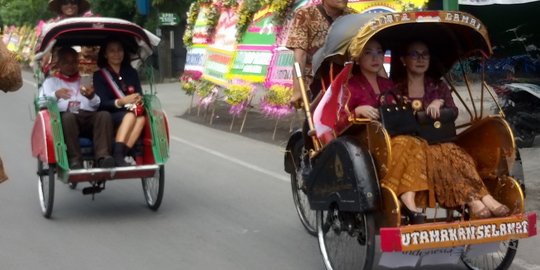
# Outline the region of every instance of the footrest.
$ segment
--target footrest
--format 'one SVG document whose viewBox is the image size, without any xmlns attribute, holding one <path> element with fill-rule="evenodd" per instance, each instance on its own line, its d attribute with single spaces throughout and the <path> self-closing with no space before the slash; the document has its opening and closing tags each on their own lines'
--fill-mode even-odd
<svg viewBox="0 0 540 270">
<path fill-rule="evenodd" d="M 82 182 L 97 181 L 120 179 L 147 178 L 154 177 L 158 173 L 159 169 L 159 165 L 143 165 L 141 166 L 133 166 L 109 168 L 100 168 L 84 169 L 74 170 L 69 172 L 68 181 L 70 183 Z"/>
</svg>

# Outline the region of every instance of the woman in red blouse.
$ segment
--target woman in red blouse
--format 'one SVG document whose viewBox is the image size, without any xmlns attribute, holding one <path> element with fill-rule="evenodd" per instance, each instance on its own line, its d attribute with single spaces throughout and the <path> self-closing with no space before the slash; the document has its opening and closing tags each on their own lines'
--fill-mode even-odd
<svg viewBox="0 0 540 270">
<path fill-rule="evenodd" d="M 492 216 L 507 216 L 510 212 L 509 208 L 495 200 L 488 192 L 476 169 L 475 163 L 471 156 L 463 149 L 454 143 L 442 143 L 427 146 L 428 163 L 427 167 L 429 180 L 433 182 L 434 192 L 439 204 L 447 208 L 460 208 L 466 203 L 474 217 L 485 218 Z M 435 120 L 440 117 L 440 109 L 444 107 L 452 109 L 456 118 L 458 110 L 453 100 L 450 89 L 443 81 L 431 78 L 425 75 L 430 66 L 430 52 L 427 45 L 423 42 L 415 41 L 408 45 L 404 54 L 400 59 L 406 70 L 406 75 L 403 81 L 397 85 L 398 89 L 412 100 L 418 100 L 426 113 Z M 400 195 L 403 201 L 414 201 L 415 193 L 410 191 Z M 391 188 L 398 188 L 403 183 L 395 182 L 387 183 Z"/>
<path fill-rule="evenodd" d="M 391 139 L 392 155 L 393 159 L 390 162 L 387 173 L 381 181 L 382 184 L 388 186 L 387 183 L 406 183 L 401 185 L 399 189 L 392 186 L 388 187 L 394 190 L 406 206 L 402 208 L 410 223 L 415 224 L 424 223 L 426 216 L 417 209 L 417 205 L 426 207 L 427 197 L 421 196 L 427 194 L 429 190 L 426 167 L 427 161 L 426 153 L 427 143 L 424 141 L 413 136 L 404 135 L 396 136 Z M 378 108 L 380 104 L 378 96 L 383 92 L 394 87 L 393 83 L 389 79 L 379 76 L 380 72 L 383 67 L 384 55 L 384 51 L 380 43 L 374 40 L 370 40 L 365 46 L 360 56 L 355 62 L 357 69 L 353 70 L 353 76 L 349 79 L 348 86 L 351 96 L 348 103 L 348 107 L 353 110 L 356 116 L 378 121 L 380 117 Z M 413 195 L 419 193 L 420 204 L 415 203 L 415 198 L 399 196 L 411 191 Z"/>
</svg>

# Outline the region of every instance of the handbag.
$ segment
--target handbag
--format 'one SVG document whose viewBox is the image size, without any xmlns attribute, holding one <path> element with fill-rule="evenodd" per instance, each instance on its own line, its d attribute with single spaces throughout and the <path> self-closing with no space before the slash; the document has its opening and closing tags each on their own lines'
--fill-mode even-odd
<svg viewBox="0 0 540 270">
<path fill-rule="evenodd" d="M 453 141 L 456 137 L 455 117 L 452 109 L 448 108 L 440 108 L 440 115 L 438 119 L 433 119 L 424 111 L 420 111 L 416 113 L 417 120 L 419 125 L 418 135 L 424 139 L 430 144 L 440 143 Z"/>
<path fill-rule="evenodd" d="M 391 136 L 400 135 L 416 135 L 418 128 L 418 124 L 415 118 L 413 111 L 409 102 L 401 96 L 397 95 L 392 89 L 379 94 L 380 107 L 379 105 L 379 113 L 382 124 Z M 388 102 L 389 97 L 393 98 L 394 103 Z"/>
<path fill-rule="evenodd" d="M 0 90 L 6 92 L 10 91 L 15 91 L 22 87 L 22 79 L 21 68 L 19 64 L 12 53 L 7 49 L 3 42 L 0 41 Z"/>
</svg>

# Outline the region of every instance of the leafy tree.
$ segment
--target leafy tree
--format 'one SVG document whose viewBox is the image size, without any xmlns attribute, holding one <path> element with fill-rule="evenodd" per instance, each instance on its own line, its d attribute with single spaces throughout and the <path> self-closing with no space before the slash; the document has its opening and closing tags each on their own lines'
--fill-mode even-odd
<svg viewBox="0 0 540 270">
<path fill-rule="evenodd" d="M 93 13 L 98 14 L 105 17 L 112 17 L 124 19 L 132 22 L 136 14 L 136 4 L 135 0 L 113 0 L 115 1 L 107 0 L 91 0 L 91 9 Z"/>
<path fill-rule="evenodd" d="M 141 25 L 150 30 L 156 29 L 158 14 L 160 12 L 174 13 L 184 18 L 190 4 L 196 0 L 150 0 L 151 6 L 151 10 L 149 16 L 143 16 L 137 13 L 136 6 L 136 0 L 89 0 L 91 6 L 91 10 L 96 14 L 103 16 L 120 18 L 131 21 Z M 0 24 L 15 25 L 35 25 L 41 19 L 45 20 L 57 16 L 48 10 L 48 1 L 44 0 L 0 0 Z"/>
<path fill-rule="evenodd" d="M 161 11 L 165 12 L 178 13 L 182 14 L 186 13 L 189 8 L 190 4 L 196 0 L 151 0 L 152 7 L 159 9 Z"/>
<path fill-rule="evenodd" d="M 0 18 L 2 22 L 7 25 L 36 25 L 40 19 L 47 19 L 53 17 L 52 13 L 48 11 L 47 1 L 41 0 L 0 0 Z"/>
</svg>

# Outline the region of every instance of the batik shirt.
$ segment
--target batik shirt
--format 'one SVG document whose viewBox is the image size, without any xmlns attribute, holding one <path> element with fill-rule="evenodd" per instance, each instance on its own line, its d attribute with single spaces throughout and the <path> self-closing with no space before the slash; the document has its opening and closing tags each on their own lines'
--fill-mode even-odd
<svg viewBox="0 0 540 270">
<path fill-rule="evenodd" d="M 297 10 L 294 17 L 286 43 L 286 47 L 292 50 L 299 49 L 306 51 L 307 55 L 306 64 L 304 74 L 310 78 L 311 77 L 312 63 L 312 58 L 316 51 L 324 45 L 328 31 L 330 27 L 330 23 L 326 17 L 319 10 L 315 4 L 314 6 L 303 7 Z M 347 8 L 344 11 L 343 15 L 346 15 L 356 13 L 353 9 Z"/>
</svg>

